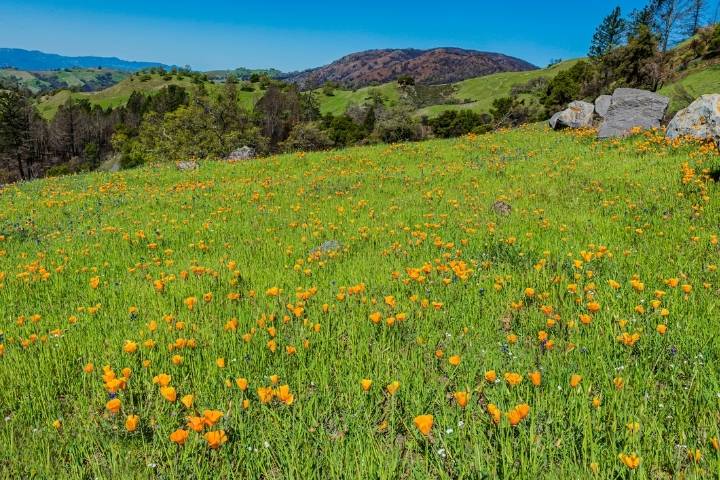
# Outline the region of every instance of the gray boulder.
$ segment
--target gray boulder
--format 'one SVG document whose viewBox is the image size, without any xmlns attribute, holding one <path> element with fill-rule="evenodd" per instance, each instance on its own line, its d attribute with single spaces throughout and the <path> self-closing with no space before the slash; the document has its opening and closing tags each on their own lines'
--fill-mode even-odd
<svg viewBox="0 0 720 480">
<path fill-rule="evenodd" d="M 593 104 L 582 101 L 574 101 L 569 104 L 567 109 L 553 115 L 549 121 L 550 126 L 555 130 L 570 128 L 582 128 L 592 126 L 592 121 L 594 109 Z"/>
<path fill-rule="evenodd" d="M 199 166 L 197 162 L 193 160 L 188 160 L 190 161 L 181 161 L 177 162 L 176 166 L 178 170 L 183 171 L 189 171 L 196 170 L 200 167 Z"/>
<path fill-rule="evenodd" d="M 607 112 L 611 104 L 612 99 L 612 95 L 601 95 L 594 101 L 595 107 L 595 111 L 600 117 L 604 118 L 607 114 Z"/>
<path fill-rule="evenodd" d="M 256 151 L 252 148 L 248 146 L 244 146 L 231 152 L 228 156 L 227 161 L 239 161 L 253 159 L 256 155 Z"/>
<path fill-rule="evenodd" d="M 343 247 L 338 241 L 334 240 L 329 240 L 324 242 L 320 245 L 316 247 L 309 252 L 310 256 L 326 255 L 332 252 L 338 251 Z"/>
<path fill-rule="evenodd" d="M 631 133 L 632 128 L 638 127 L 645 129 L 658 128 L 664 116 L 670 100 L 664 96 L 644 90 L 625 88 L 619 88 L 612 94 L 612 100 L 598 134 L 598 138 L 606 138 L 623 137 Z"/>
<path fill-rule="evenodd" d="M 672 139 L 683 136 L 689 136 L 701 139 L 711 139 L 720 145 L 720 94 L 711 94 L 702 96 L 685 109 L 679 111 L 667 127 L 667 137 Z"/>
</svg>

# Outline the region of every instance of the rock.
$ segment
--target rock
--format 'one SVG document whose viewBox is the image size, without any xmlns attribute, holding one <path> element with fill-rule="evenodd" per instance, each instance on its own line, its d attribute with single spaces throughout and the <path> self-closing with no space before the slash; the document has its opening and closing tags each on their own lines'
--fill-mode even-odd
<svg viewBox="0 0 720 480">
<path fill-rule="evenodd" d="M 607 112 L 611 104 L 612 99 L 612 95 L 601 95 L 596 99 L 594 103 L 595 107 L 595 111 L 600 117 L 604 118 L 607 114 Z"/>
<path fill-rule="evenodd" d="M 492 204 L 491 210 L 492 209 L 494 213 L 500 216 L 509 216 L 512 211 L 512 206 L 506 202 L 502 201 L 497 201 Z"/>
<path fill-rule="evenodd" d="M 631 133 L 632 129 L 638 127 L 644 129 L 658 128 L 670 102 L 667 97 L 651 92 L 643 90 L 626 88 L 619 88 L 613 93 L 611 103 L 598 134 L 598 138 L 622 137 Z"/>
<path fill-rule="evenodd" d="M 340 243 L 335 240 L 329 240 L 324 242 L 320 245 L 310 251 L 310 256 L 313 256 L 326 254 L 340 250 L 342 248 Z"/>
<path fill-rule="evenodd" d="M 185 171 L 189 171 L 198 169 L 199 167 L 198 163 L 195 161 L 192 160 L 188 161 L 181 161 L 177 162 L 176 167 L 177 165 L 178 170 Z"/>
<path fill-rule="evenodd" d="M 567 109 L 553 115 L 549 122 L 550 126 L 555 130 L 567 128 L 583 128 L 591 126 L 594 109 L 594 105 L 583 101 L 574 101 L 569 104 Z"/>
<path fill-rule="evenodd" d="M 230 161 L 239 161 L 253 159 L 256 155 L 256 150 L 248 146 L 244 146 L 240 148 L 233 151 L 228 155 L 227 160 Z"/>
<path fill-rule="evenodd" d="M 720 94 L 710 94 L 702 96 L 686 108 L 677 113 L 668 126 L 667 131 L 667 137 L 673 139 L 682 136 L 689 136 L 701 139 L 711 139 L 720 145 Z"/>
</svg>

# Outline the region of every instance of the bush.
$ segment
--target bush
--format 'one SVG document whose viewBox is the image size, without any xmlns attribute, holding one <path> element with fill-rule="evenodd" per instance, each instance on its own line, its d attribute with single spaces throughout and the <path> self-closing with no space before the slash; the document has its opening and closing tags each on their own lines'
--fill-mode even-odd
<svg viewBox="0 0 720 480">
<path fill-rule="evenodd" d="M 587 62 L 581 61 L 568 70 L 560 72 L 548 85 L 541 102 L 551 112 L 558 111 L 564 109 L 569 102 L 580 99 L 580 95 L 582 91 L 583 83 L 592 75 L 592 67 Z"/>
<path fill-rule="evenodd" d="M 322 127 L 326 132 L 329 138 L 335 146 L 339 147 L 352 145 L 357 143 L 367 136 L 369 132 L 361 124 L 357 123 L 348 115 L 333 116 L 329 114 L 322 118 Z"/>
<path fill-rule="evenodd" d="M 720 56 L 720 23 L 715 28 L 713 35 L 709 42 L 708 46 L 707 57 L 713 57 Z"/>
<path fill-rule="evenodd" d="M 332 146 L 333 142 L 324 131 L 323 131 L 314 123 L 297 123 L 292 129 L 287 139 L 280 145 L 282 150 L 287 152 L 292 151 L 309 151 L 326 149 Z"/>
<path fill-rule="evenodd" d="M 129 169 L 141 166 L 146 163 L 145 159 L 142 154 L 136 151 L 131 150 L 122 154 L 120 158 L 120 167 L 123 169 Z"/>
<path fill-rule="evenodd" d="M 453 111 L 455 110 L 447 110 L 437 117 L 429 120 L 428 123 L 432 128 L 434 134 L 439 137 L 445 138 L 456 137 L 472 132 L 479 127 L 487 126 L 492 121 L 488 114 L 483 115 L 467 110 Z"/>
<path fill-rule="evenodd" d="M 55 165 L 51 167 L 46 170 L 45 175 L 49 177 L 55 177 L 72 174 L 69 164 L 65 163 L 63 164 Z"/>
<path fill-rule="evenodd" d="M 400 106 L 386 109 L 377 119 L 373 135 L 378 139 L 386 143 L 392 143 L 421 140 L 423 136 L 421 126 L 412 116 L 412 111 L 404 107 Z"/>
<path fill-rule="evenodd" d="M 414 86 L 415 82 L 414 78 L 408 75 L 402 75 L 404 76 L 400 76 L 397 80 L 398 85 L 403 86 Z"/>
</svg>

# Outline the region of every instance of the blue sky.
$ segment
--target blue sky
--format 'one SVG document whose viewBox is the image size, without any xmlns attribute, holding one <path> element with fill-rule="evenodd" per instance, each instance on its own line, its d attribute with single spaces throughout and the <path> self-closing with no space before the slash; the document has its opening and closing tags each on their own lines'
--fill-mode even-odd
<svg viewBox="0 0 720 480">
<path fill-rule="evenodd" d="M 618 0 L 610 3 L 605 0 L 558 0 L 551 2 L 537 0 L 404 2 L 371 0 L 324 2 L 285 2 L 206 1 L 126 0 L 121 2 L 89 0 L 22 1 L 0 0 L 0 47 L 26 48 L 67 55 L 98 55 L 182 65 L 188 64 L 197 69 L 213 69 L 243 66 L 258 68 L 275 67 L 286 71 L 304 69 L 325 64 L 351 52 L 373 48 L 389 48 L 453 46 L 506 53 L 543 66 L 552 58 L 570 58 L 585 55 L 595 27 L 617 2 L 627 12 L 645 4 L 647 0 Z"/>
</svg>

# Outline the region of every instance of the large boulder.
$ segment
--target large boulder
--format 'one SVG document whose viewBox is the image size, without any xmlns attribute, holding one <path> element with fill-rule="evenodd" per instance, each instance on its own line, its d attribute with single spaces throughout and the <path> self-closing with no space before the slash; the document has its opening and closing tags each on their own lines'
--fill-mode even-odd
<svg viewBox="0 0 720 480">
<path fill-rule="evenodd" d="M 553 115 L 549 121 L 550 126 L 555 130 L 570 128 L 583 128 L 592 126 L 594 108 L 593 104 L 582 101 L 574 101 L 569 104 L 567 109 Z"/>
<path fill-rule="evenodd" d="M 252 147 L 246 146 L 237 149 L 231 152 L 228 156 L 227 161 L 240 161 L 252 159 L 256 156 L 256 151 Z"/>
<path fill-rule="evenodd" d="M 598 134 L 598 138 L 623 137 L 631 133 L 634 128 L 650 129 L 659 127 L 667 109 L 669 102 L 667 97 L 649 91 L 627 88 L 619 88 L 613 93 L 611 103 Z"/>
<path fill-rule="evenodd" d="M 711 94 L 702 96 L 685 109 L 679 111 L 667 127 L 667 136 L 672 139 L 683 136 L 689 136 L 701 139 L 711 139 L 720 145 L 720 94 Z"/>
<path fill-rule="evenodd" d="M 611 104 L 612 100 L 612 95 L 601 95 L 594 101 L 595 107 L 595 111 L 600 117 L 604 118 L 607 114 L 607 112 Z"/>
</svg>

